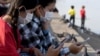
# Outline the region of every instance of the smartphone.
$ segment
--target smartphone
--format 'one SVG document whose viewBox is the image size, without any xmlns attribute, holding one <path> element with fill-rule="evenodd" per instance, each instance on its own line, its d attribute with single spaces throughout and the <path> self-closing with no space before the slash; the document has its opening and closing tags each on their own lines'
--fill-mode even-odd
<svg viewBox="0 0 100 56">
<path fill-rule="evenodd" d="M 64 44 L 67 40 L 66 38 L 60 42 L 59 45 L 53 47 L 55 48 L 59 47 L 59 46 Z"/>
<path fill-rule="evenodd" d="M 62 43 L 66 43 L 69 39 L 66 38 L 59 43 L 61 44 Z"/>
<path fill-rule="evenodd" d="M 90 39 L 90 37 L 87 38 L 87 39 L 82 42 L 79 43 L 82 44 L 86 44 L 86 41 L 87 43 Z"/>
</svg>

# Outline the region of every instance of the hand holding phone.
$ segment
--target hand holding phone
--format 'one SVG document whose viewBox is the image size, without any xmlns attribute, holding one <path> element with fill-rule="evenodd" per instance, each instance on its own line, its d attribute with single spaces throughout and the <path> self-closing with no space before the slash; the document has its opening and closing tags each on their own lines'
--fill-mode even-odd
<svg viewBox="0 0 100 56">
<path fill-rule="evenodd" d="M 85 41 L 79 43 L 84 44 L 90 40 L 89 36 Z"/>
<path fill-rule="evenodd" d="M 79 42 L 78 45 L 83 45 L 87 43 L 90 39 L 90 37 L 87 38 L 87 39 L 82 42 Z"/>
</svg>

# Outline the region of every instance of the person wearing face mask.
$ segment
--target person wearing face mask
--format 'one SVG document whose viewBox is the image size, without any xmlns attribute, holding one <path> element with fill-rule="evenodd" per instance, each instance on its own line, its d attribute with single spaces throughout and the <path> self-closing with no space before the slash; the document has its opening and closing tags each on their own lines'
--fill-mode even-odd
<svg viewBox="0 0 100 56">
<path fill-rule="evenodd" d="M 20 42 L 20 36 L 19 32 L 17 28 L 18 27 L 18 23 L 19 13 L 20 15 L 19 11 L 19 7 L 20 3 L 22 0 L 13 0 L 13 2 L 12 2 L 10 7 L 9 8 L 7 12 L 4 16 L 0 17 L 0 32 L 3 34 L 0 34 L 0 56 L 20 56 L 19 52 L 18 54 L 19 50 L 20 49 L 28 52 L 28 48 L 24 48 L 24 47 L 20 45 L 21 40 Z M 34 48 L 29 49 L 29 52 L 33 52 L 34 51 L 33 50 L 37 51 L 33 53 L 35 53 L 39 54 L 37 55 L 35 56 L 37 56 L 40 55 L 40 54 L 38 49 L 33 47 Z"/>
<path fill-rule="evenodd" d="M 29 12 L 27 12 L 27 15 L 25 19 L 26 19 L 25 23 L 27 23 L 31 21 L 33 16 L 33 13 Z"/>
<path fill-rule="evenodd" d="M 42 32 L 39 28 L 38 26 L 40 26 L 38 24 L 39 22 L 37 18 L 36 19 L 32 17 L 33 15 L 31 17 L 31 13 L 32 15 L 34 10 L 35 12 L 35 8 L 36 10 L 39 6 L 35 3 L 37 3 L 37 0 L 27 0 L 23 2 L 24 4 L 23 5 L 25 6 L 27 13 L 26 19 L 28 20 L 28 24 L 27 22 L 24 26 L 19 26 L 20 33 L 22 37 L 22 43 L 21 41 L 22 46 L 25 46 L 23 47 L 28 48 L 28 50 L 33 49 L 31 48 L 35 47 L 41 50 L 42 48 L 41 44 L 40 43 L 40 39 L 38 38 L 43 37 Z M 25 50 L 26 51 L 22 50 L 21 51 L 21 56 L 26 55 L 31 56 L 29 55 L 33 55 L 34 56 L 34 52 L 38 52 L 36 50 L 33 52 L 31 52 L 31 53 Z M 34 20 L 36 22 L 33 22 L 33 18 Z M 34 50 L 30 50 L 32 51 Z M 31 19 L 31 20 L 30 21 L 30 19 Z"/>
<path fill-rule="evenodd" d="M 45 15 L 44 16 L 47 20 L 51 20 L 54 16 L 54 12 L 53 11 L 55 8 L 55 4 L 56 0 L 50 0 L 52 1 L 46 0 L 45 1 L 43 0 L 44 1 L 39 0 L 39 1 L 43 8 Z"/>
<path fill-rule="evenodd" d="M 48 50 L 48 52 L 53 50 L 48 49 L 54 42 L 53 43 L 53 38 L 48 37 L 50 38 L 46 37 L 46 35 L 44 35 L 41 23 L 41 19 L 44 18 L 45 14 L 43 8 L 40 6 L 41 4 L 39 6 L 37 0 L 35 0 L 36 2 L 31 4 L 31 3 L 30 3 L 28 4 L 28 1 L 27 4 L 28 6 L 29 4 L 33 5 L 32 4 L 35 4 L 37 2 L 37 4 L 33 10 L 29 10 L 35 13 L 34 14 L 34 15 L 31 21 L 23 26 L 22 26 L 19 28 L 22 39 L 22 43 L 21 44 L 25 47 L 30 49 L 30 48 L 34 47 L 39 49 L 42 53 L 44 56 L 47 52 Z M 77 53 L 82 49 L 80 48 L 75 52 Z M 21 52 L 28 53 L 29 55 L 31 54 L 28 52 L 23 51 Z M 77 44 L 72 44 L 75 45 L 75 47 L 74 46 L 75 50 L 77 46 L 76 45 Z M 52 0 L 48 1 L 51 3 Z M 32 54 L 34 55 L 34 53 L 30 53 Z M 27 9 L 27 7 L 26 5 L 26 9 Z M 31 1 L 32 2 L 34 0 Z M 82 47 L 81 45 L 80 47 Z"/>
<path fill-rule="evenodd" d="M 23 0 L 13 0 L 13 2 L 12 2 L 10 7 L 9 8 L 9 9 L 6 14 L 2 17 L 0 17 L 0 33 L 1 31 L 0 38 L 0 56 L 20 56 L 18 52 L 17 51 L 20 47 L 20 42 L 19 31 L 17 29 L 17 25 L 18 27 L 17 23 L 19 14 L 19 11 L 18 6 L 19 8 L 18 4 Z M 34 48 L 35 52 L 34 50 L 35 53 L 40 51 L 36 48 Z M 41 53 L 39 53 L 38 52 L 36 56 L 41 56 L 43 56 L 39 54 Z M 24 48 L 21 49 L 27 50 L 28 53 L 28 48 L 24 49 Z M 32 48 L 29 50 L 32 51 Z M 50 52 L 46 53 L 48 54 Z M 45 55 L 47 56 L 49 55 Z"/>
<path fill-rule="evenodd" d="M 19 9 L 19 20 L 18 24 L 26 24 L 32 20 L 33 14 L 34 13 L 32 13 L 28 10 L 26 10 L 25 6 L 21 6 Z"/>
<path fill-rule="evenodd" d="M 0 16 L 1 16 L 5 15 L 7 11 L 9 6 L 10 6 L 11 0 L 0 0 Z"/>
<path fill-rule="evenodd" d="M 28 10 L 26 10 L 25 6 L 20 6 L 19 9 L 19 19 L 18 24 L 26 24 L 32 20 L 33 14 L 34 13 L 32 13 Z"/>
<path fill-rule="evenodd" d="M 24 6 L 20 6 L 19 9 L 19 14 L 18 25 L 21 24 L 25 24 L 25 20 L 26 16 L 27 15 L 26 10 Z"/>
<path fill-rule="evenodd" d="M 21 35 L 21 44 L 23 46 L 23 49 L 21 49 L 20 56 L 31 56 L 32 55 L 32 56 L 38 56 L 39 55 L 40 56 L 41 55 L 42 56 L 42 53 L 37 48 L 36 49 L 34 44 L 37 41 L 38 41 L 37 38 L 35 39 L 33 37 L 35 37 L 34 32 L 31 31 L 34 30 L 35 28 L 33 28 L 32 26 L 35 26 L 35 24 L 32 22 L 32 18 L 33 18 L 33 12 L 37 6 L 37 3 L 36 0 L 24 0 L 24 1 L 22 1 L 22 3 L 21 3 L 22 7 L 19 8 L 19 18 L 20 20 L 19 20 L 19 26 L 18 27 L 20 32 L 20 35 Z M 21 19 L 20 18 L 21 18 Z M 38 43 L 38 42 L 37 42 Z"/>
<path fill-rule="evenodd" d="M 21 44 L 24 48 L 27 48 L 27 50 L 23 49 L 25 50 L 21 50 L 21 54 L 20 52 L 21 56 L 25 55 L 30 56 L 30 55 L 35 56 L 39 56 L 39 54 L 34 54 L 37 52 L 41 53 L 37 50 L 35 50 L 35 51 L 31 49 L 33 49 L 38 48 L 41 52 L 42 53 L 41 56 L 43 54 L 44 55 L 48 56 L 49 52 L 47 53 L 47 51 L 47 50 L 50 51 L 52 51 L 47 49 L 49 48 L 51 46 L 45 46 L 46 44 L 45 40 L 46 40 L 45 36 L 43 35 L 42 30 L 40 26 L 41 26 L 40 20 L 40 16 L 39 18 L 38 15 L 35 14 L 35 12 L 39 11 L 40 12 L 39 10 L 41 9 L 41 6 L 35 3 L 37 2 L 38 4 L 37 0 L 25 0 L 27 1 L 24 0 L 23 4 L 24 2 L 23 7 L 24 5 L 27 11 L 27 12 L 31 12 L 29 13 L 34 12 L 34 15 L 32 18 L 31 16 L 32 20 L 24 25 L 25 26 L 21 25 L 20 24 L 19 29 L 21 36 L 22 39 Z M 59 47 L 63 46 L 62 45 L 57 48 L 59 49 L 56 49 L 56 50 L 60 49 Z M 53 47 L 53 50 L 55 50 L 55 49 Z M 53 51 L 55 52 L 57 51 Z M 33 48 L 34 47 L 36 48 Z M 48 55 L 45 54 L 48 53 L 46 54 Z"/>
<path fill-rule="evenodd" d="M 43 0 L 42 1 L 40 0 L 40 4 L 43 7 L 42 9 L 44 9 L 42 11 L 44 11 L 44 13 L 45 15 L 44 15 L 41 13 L 44 18 L 50 18 L 52 14 L 53 15 L 53 13 L 51 12 L 55 7 L 56 0 Z M 41 28 L 43 28 L 42 30 L 43 30 L 43 33 L 46 38 L 47 41 L 46 42 L 48 43 L 47 46 L 51 43 L 52 44 L 56 46 L 59 45 L 57 41 L 55 41 L 56 39 L 51 35 L 51 32 L 48 30 L 49 29 L 49 27 L 44 27 L 48 25 L 47 23 L 49 22 L 46 21 L 46 22 L 43 23 L 43 26 Z M 60 54 L 60 56 L 62 55 L 65 55 L 68 54 L 70 52 L 70 53 L 77 54 L 82 49 L 83 46 L 81 45 L 80 46 L 77 46 L 77 44 L 75 43 L 71 45 L 70 47 L 64 48 L 61 49 L 61 52 L 59 54 Z M 40 19 L 43 20 L 43 18 Z M 40 10 L 41 11 L 41 10 Z M 41 23 L 42 24 L 42 23 Z M 52 41 L 51 41 L 52 40 Z"/>
<path fill-rule="evenodd" d="M 11 5 L 8 10 L 4 16 L 0 17 L 0 34 L 1 32 L 0 37 L 0 56 L 19 56 L 18 52 L 17 51 L 20 47 L 20 37 L 17 27 L 17 25 L 18 13 L 19 15 L 17 7 L 19 4 L 19 3 L 21 0 L 20 1 L 14 0 L 13 1 L 11 4 Z"/>
</svg>

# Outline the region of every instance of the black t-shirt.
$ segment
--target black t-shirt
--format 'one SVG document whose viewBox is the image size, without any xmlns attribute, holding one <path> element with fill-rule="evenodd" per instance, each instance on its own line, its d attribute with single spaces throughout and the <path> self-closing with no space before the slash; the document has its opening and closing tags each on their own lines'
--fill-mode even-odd
<svg viewBox="0 0 100 56">
<path fill-rule="evenodd" d="M 0 5 L 0 16 L 4 15 L 5 14 L 6 14 L 8 8 L 6 7 L 1 7 Z"/>
</svg>

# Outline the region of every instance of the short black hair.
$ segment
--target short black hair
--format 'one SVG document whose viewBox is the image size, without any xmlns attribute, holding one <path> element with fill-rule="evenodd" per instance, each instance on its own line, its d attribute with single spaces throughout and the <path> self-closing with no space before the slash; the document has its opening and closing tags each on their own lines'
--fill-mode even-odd
<svg viewBox="0 0 100 56">
<path fill-rule="evenodd" d="M 74 5 L 72 5 L 71 8 L 74 9 Z"/>
<path fill-rule="evenodd" d="M 84 4 L 82 7 L 83 8 L 85 8 Z"/>
<path fill-rule="evenodd" d="M 47 6 L 51 3 L 56 3 L 56 0 L 39 0 L 39 4 L 43 7 L 45 8 Z"/>
</svg>

